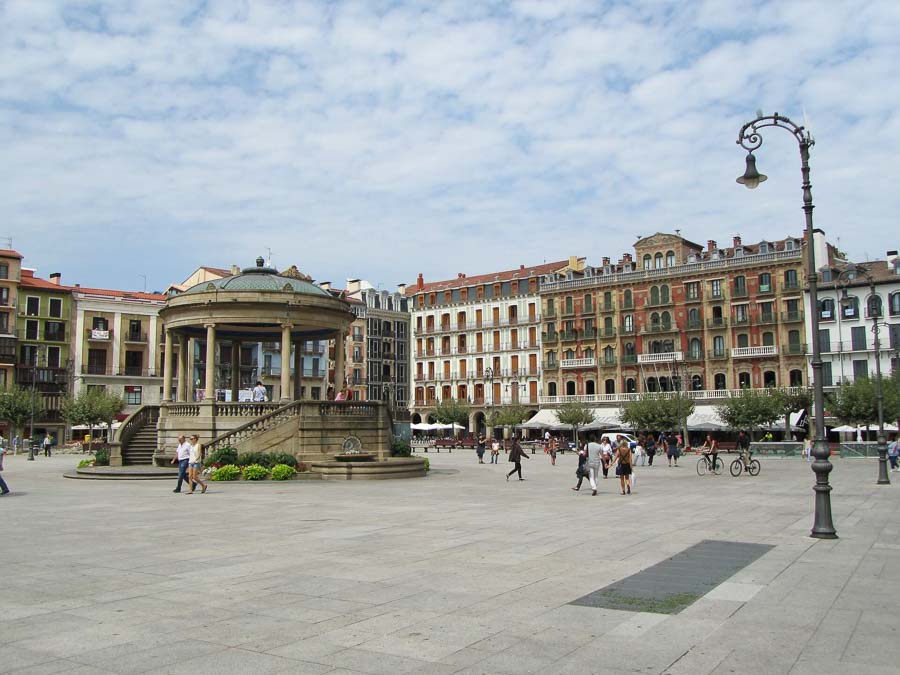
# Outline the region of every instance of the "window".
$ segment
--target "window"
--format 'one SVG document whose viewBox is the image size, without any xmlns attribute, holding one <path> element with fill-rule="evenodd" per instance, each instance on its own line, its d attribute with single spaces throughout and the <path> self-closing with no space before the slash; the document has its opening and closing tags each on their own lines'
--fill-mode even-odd
<svg viewBox="0 0 900 675">
<path fill-rule="evenodd" d="M 661 316 L 661 322 L 663 330 L 668 330 L 672 328 L 671 316 L 669 312 L 663 312 Z"/>
<path fill-rule="evenodd" d="M 645 254 L 643 257 L 643 269 L 650 270 L 652 266 L 652 258 L 650 254 Z M 1 278 L 7 278 L 4 274 Z"/>
<path fill-rule="evenodd" d="M 833 320 L 835 317 L 835 303 L 833 299 L 827 298 L 820 301 L 819 305 L 820 305 L 819 317 L 823 320 Z"/>
<path fill-rule="evenodd" d="M 734 308 L 734 321 L 736 325 L 748 324 L 749 320 L 748 307 L 745 303 L 744 305 L 736 305 Z"/>
<path fill-rule="evenodd" d="M 658 313 L 654 312 L 650 317 L 651 328 L 655 330 L 659 328 L 660 321 L 660 317 Z"/>
<path fill-rule="evenodd" d="M 563 358 L 568 360 L 573 359 L 575 358 L 575 354 L 574 350 L 570 349 L 568 349 L 564 351 Z"/>
<path fill-rule="evenodd" d="M 595 383 L 593 380 L 587 380 L 585 383 L 585 393 L 588 395 L 592 395 L 596 394 Z"/>
<path fill-rule="evenodd" d="M 632 307 L 633 301 L 632 290 L 625 290 L 623 293 L 623 308 L 627 309 Z M 900 306 L 900 293 L 898 293 L 898 306 Z"/>
<path fill-rule="evenodd" d="M 603 349 L 603 356 L 605 364 L 615 364 L 615 353 L 613 347 L 608 346 Z"/>
<path fill-rule="evenodd" d="M 721 280 L 714 280 L 709 282 L 710 294 L 712 298 L 722 298 L 722 291 Z"/>
<path fill-rule="evenodd" d="M 0 279 L 7 279 L 9 278 L 8 273 L 9 271 L 8 264 L 4 263 L 0 265 Z"/>
<path fill-rule="evenodd" d="M 623 331 L 627 333 L 632 333 L 634 330 L 634 318 L 632 314 L 628 314 L 623 317 Z"/>
<path fill-rule="evenodd" d="M 702 325 L 700 317 L 699 309 L 695 308 L 691 308 L 688 313 L 688 328 L 700 328 Z"/>
<path fill-rule="evenodd" d="M 663 257 L 662 253 L 656 253 L 654 257 L 654 269 L 663 269 Z"/>
<path fill-rule="evenodd" d="M 714 376 L 714 386 L 715 390 L 722 390 L 726 389 L 726 377 L 724 373 L 716 373 Z"/>
<path fill-rule="evenodd" d="M 764 332 L 762 336 L 763 346 L 772 346 L 775 344 L 774 339 L 774 333 L 770 332 Z"/>
<path fill-rule="evenodd" d="M 699 282 L 690 282 L 685 284 L 685 295 L 688 300 L 698 300 L 700 296 L 700 286 Z"/>
<path fill-rule="evenodd" d="M 44 340 L 51 341 L 61 342 L 65 341 L 65 325 L 63 322 L 53 321 L 46 321 L 44 325 Z"/>
<path fill-rule="evenodd" d="M 737 276 L 734 280 L 734 296 L 745 296 L 747 293 L 746 281 L 746 277 L 742 276 Z"/>
<path fill-rule="evenodd" d="M 777 379 L 775 371 L 764 371 L 763 376 L 763 386 L 768 388 L 772 388 L 777 386 Z"/>
<path fill-rule="evenodd" d="M 60 368 L 60 362 L 61 348 L 56 346 L 51 346 L 47 348 L 47 368 Z"/>
<path fill-rule="evenodd" d="M 566 383 L 566 394 L 573 397 L 576 393 L 576 384 L 573 380 Z"/>
<path fill-rule="evenodd" d="M 615 390 L 616 388 L 614 379 L 606 379 L 604 385 L 606 394 L 615 394 Z"/>
<path fill-rule="evenodd" d="M 125 401 L 126 405 L 141 405 L 142 399 L 142 386 L 125 386 Z"/>
<path fill-rule="evenodd" d="M 689 345 L 689 351 L 691 358 L 698 359 L 702 357 L 702 344 L 699 338 L 691 338 Z"/>
<path fill-rule="evenodd" d="M 660 297 L 659 288 L 654 285 L 650 290 L 650 305 L 658 305 L 660 301 Z"/>
<path fill-rule="evenodd" d="M 666 267 L 675 267 L 675 253 L 672 251 L 668 251 L 666 254 Z"/>
<path fill-rule="evenodd" d="M 853 351 L 864 350 L 867 348 L 866 341 L 867 343 L 866 328 L 864 327 L 851 327 L 851 347 Z"/>
<path fill-rule="evenodd" d="M 883 314 L 883 305 L 881 297 L 878 295 L 871 295 L 867 301 L 867 317 L 881 317 Z"/>
<path fill-rule="evenodd" d="M 770 302 L 761 302 L 759 304 L 761 319 L 766 322 L 770 322 L 774 321 L 774 303 Z"/>
<path fill-rule="evenodd" d="M 759 293 L 766 293 L 772 291 L 771 274 L 769 273 L 761 273 L 758 278 L 759 286 Z"/>
<path fill-rule="evenodd" d="M 859 314 L 859 299 L 855 296 L 848 296 L 841 299 L 842 317 L 845 318 L 858 318 Z"/>
<path fill-rule="evenodd" d="M 572 314 L 574 311 L 574 300 L 572 296 L 565 296 L 565 314 Z"/>
<path fill-rule="evenodd" d="M 891 316 L 900 315 L 900 292 L 894 292 L 889 297 L 889 310 Z"/>
<path fill-rule="evenodd" d="M 660 288 L 660 299 L 661 303 L 666 304 L 670 301 L 670 293 L 668 285 L 662 285 Z"/>
<path fill-rule="evenodd" d="M 889 337 L 890 347 L 893 349 L 900 349 L 900 324 L 893 324 L 888 326 L 889 332 Z"/>
<path fill-rule="evenodd" d="M 854 379 L 864 379 L 869 377 L 868 359 L 855 359 L 852 361 L 853 367 L 853 373 Z"/>
<path fill-rule="evenodd" d="M 746 333 L 742 333 L 737 336 L 737 344 L 738 348 L 745 348 L 749 347 L 749 337 Z"/>
<path fill-rule="evenodd" d="M 789 386 L 794 387 L 799 387 L 803 386 L 803 378 L 802 371 L 797 369 L 789 371 Z"/>
<path fill-rule="evenodd" d="M 830 329 L 820 329 L 818 337 L 819 339 L 819 348 L 820 352 L 831 352 L 830 333 Z"/>
<path fill-rule="evenodd" d="M 795 289 L 799 288 L 798 277 L 797 271 L 793 269 L 785 270 L 784 277 L 784 283 L 785 289 Z"/>
<path fill-rule="evenodd" d="M 39 316 L 40 312 L 40 299 L 37 297 L 26 297 L 26 316 Z"/>
<path fill-rule="evenodd" d="M 636 380 L 633 378 L 628 378 L 625 382 L 625 387 L 626 393 L 636 393 Z"/>
<path fill-rule="evenodd" d="M 822 365 L 822 376 L 823 386 L 833 386 L 832 363 L 831 361 L 824 361 Z"/>
<path fill-rule="evenodd" d="M 50 298 L 49 301 L 49 306 L 48 313 L 50 317 L 58 318 L 62 316 L 62 300 L 57 298 Z"/>
<path fill-rule="evenodd" d="M 96 316 L 92 318 L 92 329 L 104 331 L 108 330 L 108 320 L 104 317 L 98 317 Z"/>
<path fill-rule="evenodd" d="M 742 389 L 744 388 L 748 388 L 751 386 L 750 382 L 751 382 L 749 373 L 744 372 L 738 374 L 738 387 Z"/>
<path fill-rule="evenodd" d="M 9 306 L 9 287 L 0 287 L 0 305 L 5 306 Z"/>
<path fill-rule="evenodd" d="M 698 374 L 691 377 L 691 389 L 695 391 L 699 391 L 703 389 L 703 381 L 701 375 Z"/>
</svg>

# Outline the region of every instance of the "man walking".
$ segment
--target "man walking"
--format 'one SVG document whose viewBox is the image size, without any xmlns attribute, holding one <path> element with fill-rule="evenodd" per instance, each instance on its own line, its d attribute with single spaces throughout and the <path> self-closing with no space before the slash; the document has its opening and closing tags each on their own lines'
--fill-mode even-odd
<svg viewBox="0 0 900 675">
<path fill-rule="evenodd" d="M 252 391 L 252 396 L 253 402 L 265 402 L 267 399 L 267 391 L 265 387 L 261 382 L 262 381 L 257 381 Z"/>
<path fill-rule="evenodd" d="M 0 496 L 8 494 L 10 491 L 7 485 L 2 476 L 3 468 L 3 459 L 6 453 L 6 448 L 0 445 Z"/>
<path fill-rule="evenodd" d="M 17 433 L 13 438 L 12 443 L 13 451 L 13 455 L 16 456 L 21 442 Z"/>
<path fill-rule="evenodd" d="M 175 455 L 170 463 L 174 464 L 177 460 L 178 466 L 178 478 L 176 488 L 172 491 L 175 493 L 181 493 L 182 484 L 185 480 L 189 480 L 186 475 L 189 467 L 189 463 L 191 446 L 186 440 L 185 436 L 181 435 L 178 439 L 178 444 Z"/>
<path fill-rule="evenodd" d="M 46 457 L 51 457 L 52 438 L 49 433 L 46 433 L 44 438 L 42 442 L 44 453 Z"/>
<path fill-rule="evenodd" d="M 597 480 L 598 474 L 602 461 L 602 446 L 596 440 L 596 436 L 591 433 L 587 447 L 587 465 L 589 473 L 589 480 L 592 490 L 592 496 L 597 496 Z"/>
</svg>

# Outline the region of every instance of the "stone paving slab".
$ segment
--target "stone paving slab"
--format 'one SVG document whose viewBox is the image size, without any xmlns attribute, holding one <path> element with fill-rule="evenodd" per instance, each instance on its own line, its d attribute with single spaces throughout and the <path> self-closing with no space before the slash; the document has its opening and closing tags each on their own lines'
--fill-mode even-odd
<svg viewBox="0 0 900 675">
<path fill-rule="evenodd" d="M 900 664 L 900 583 L 900 491 L 875 484 L 875 461 L 836 459 L 832 494 L 838 541 L 810 540 L 813 474 L 802 460 L 763 458 L 760 477 L 697 476 L 692 467 L 638 466 L 635 494 L 621 497 L 616 480 L 600 480 L 600 495 L 573 491 L 575 458 L 567 454 L 552 468 L 546 456 L 536 455 L 524 467 L 526 482 L 505 482 L 506 465 L 477 465 L 474 453 L 428 454 L 435 471 L 425 479 L 363 483 L 298 482 L 287 485 L 213 484 L 206 495 L 173 495 L 167 481 L 104 482 L 64 480 L 78 458 L 6 458 L 4 476 L 14 493 L 0 499 L 0 673 L 422 673 L 632 673 L 896 673 Z M 658 614 L 569 604 L 599 589 L 624 583 L 695 546 L 711 539 L 767 547 L 769 552 L 744 567 L 727 560 L 729 575 L 678 614 Z M 710 563 L 697 557 L 658 575 L 650 591 L 668 591 Z"/>
</svg>

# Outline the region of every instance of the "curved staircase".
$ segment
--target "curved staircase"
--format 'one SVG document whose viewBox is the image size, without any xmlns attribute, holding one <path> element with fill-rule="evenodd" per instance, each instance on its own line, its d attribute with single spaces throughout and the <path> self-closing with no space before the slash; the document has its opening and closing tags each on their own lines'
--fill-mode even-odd
<svg viewBox="0 0 900 675">
<path fill-rule="evenodd" d="M 125 467 L 138 465 L 147 466 L 153 466 L 153 457 L 157 450 L 158 444 L 158 433 L 157 424 L 159 419 L 160 405 L 144 405 L 126 419 L 119 431 L 117 440 L 121 445 L 122 463 Z"/>
</svg>

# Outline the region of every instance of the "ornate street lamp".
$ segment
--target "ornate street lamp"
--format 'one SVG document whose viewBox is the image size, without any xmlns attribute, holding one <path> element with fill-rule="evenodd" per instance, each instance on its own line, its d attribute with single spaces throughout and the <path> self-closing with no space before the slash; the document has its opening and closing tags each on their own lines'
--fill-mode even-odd
<svg viewBox="0 0 900 675">
<path fill-rule="evenodd" d="M 491 393 L 491 400 L 488 409 L 488 422 L 490 425 L 490 437 L 494 439 L 493 412 L 493 387 L 492 385 L 494 377 L 494 372 L 491 367 L 487 367 L 484 372 L 484 377 L 488 382 L 488 386 Z"/>
<path fill-rule="evenodd" d="M 824 395 L 822 375 L 823 366 L 818 338 L 819 326 L 817 281 L 818 277 L 815 258 L 814 233 L 812 213 L 814 208 L 811 193 L 809 150 L 814 144 L 814 139 L 809 131 L 776 112 L 773 116 L 758 114 L 757 118 L 743 125 L 736 142 L 748 151 L 745 173 L 736 180 L 750 189 L 754 189 L 768 177 L 758 172 L 753 151 L 761 147 L 763 140 L 759 130 L 768 126 L 780 128 L 792 134 L 800 146 L 803 205 L 805 217 L 808 260 L 808 270 L 807 279 L 810 297 L 812 336 L 812 358 L 811 362 L 814 394 L 814 439 L 812 455 L 816 458 L 811 467 L 816 477 L 814 523 L 810 537 L 832 539 L 837 538 L 832 516 L 830 496 L 831 488 L 828 478 L 833 466 L 829 460 L 830 452 L 825 437 L 824 414 Z"/>
<path fill-rule="evenodd" d="M 880 330 L 879 321 L 882 311 L 880 298 L 876 294 L 875 278 L 865 266 L 850 263 L 840 274 L 838 278 L 838 285 L 841 289 L 841 308 L 845 310 L 855 307 L 854 298 L 850 297 L 847 290 L 855 278 L 861 277 L 869 284 L 870 296 L 866 303 L 866 310 L 873 319 L 872 331 L 874 336 L 874 347 L 876 366 L 876 392 L 878 423 L 878 431 L 877 442 L 879 465 L 877 484 L 882 485 L 891 484 L 887 468 L 887 444 L 884 429 L 884 401 L 881 363 Z"/>
</svg>

